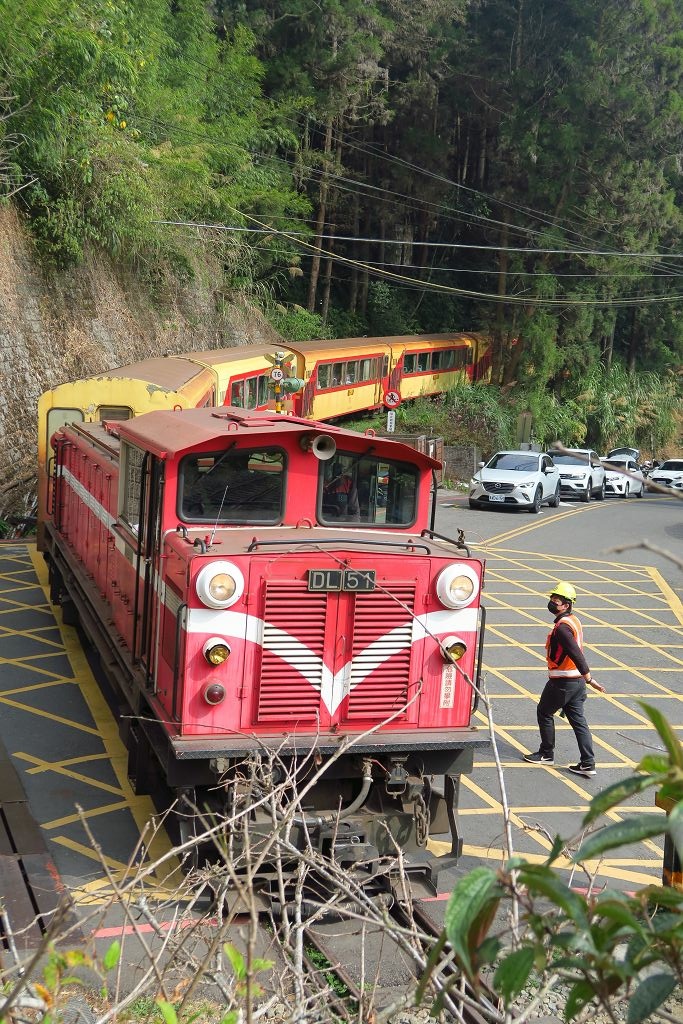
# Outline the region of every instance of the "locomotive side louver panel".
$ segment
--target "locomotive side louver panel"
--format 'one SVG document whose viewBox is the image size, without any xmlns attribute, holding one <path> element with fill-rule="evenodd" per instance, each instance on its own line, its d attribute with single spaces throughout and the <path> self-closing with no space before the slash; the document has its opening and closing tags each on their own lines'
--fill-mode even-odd
<svg viewBox="0 0 683 1024">
<path fill-rule="evenodd" d="M 388 585 L 384 590 L 355 596 L 353 640 L 353 662 L 351 670 L 351 688 L 347 715 L 347 719 L 372 719 L 381 720 L 399 711 L 407 702 L 410 676 L 412 621 L 410 611 L 414 610 L 415 590 L 412 584 Z M 377 644 L 377 635 L 387 637 Z M 405 712 L 395 720 L 403 720 L 407 716 Z"/>
<path fill-rule="evenodd" d="M 258 722 L 283 721 L 298 722 L 315 720 L 319 711 L 325 631 L 328 597 L 327 593 L 309 593 L 305 583 L 289 582 L 284 584 L 270 583 L 266 584 L 262 657 L 257 716 Z"/>
</svg>

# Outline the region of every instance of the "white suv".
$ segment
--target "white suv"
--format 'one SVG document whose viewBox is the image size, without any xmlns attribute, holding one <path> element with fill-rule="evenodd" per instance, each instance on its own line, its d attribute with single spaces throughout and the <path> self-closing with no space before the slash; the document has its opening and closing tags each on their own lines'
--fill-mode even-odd
<svg viewBox="0 0 683 1024">
<path fill-rule="evenodd" d="M 540 512 L 542 504 L 547 503 L 552 507 L 558 507 L 560 498 L 560 484 L 559 475 L 551 457 L 543 453 L 527 451 L 502 451 L 495 454 L 486 464 L 482 463 L 470 482 L 469 507 L 473 509 L 492 507 L 522 508 L 534 513 Z"/>
<path fill-rule="evenodd" d="M 596 452 L 588 449 L 572 449 L 564 452 L 554 451 L 550 453 L 560 473 L 560 481 L 561 493 L 562 497 L 574 497 L 585 502 L 589 502 L 592 496 L 598 500 L 603 500 L 605 496 L 605 470 Z"/>
</svg>

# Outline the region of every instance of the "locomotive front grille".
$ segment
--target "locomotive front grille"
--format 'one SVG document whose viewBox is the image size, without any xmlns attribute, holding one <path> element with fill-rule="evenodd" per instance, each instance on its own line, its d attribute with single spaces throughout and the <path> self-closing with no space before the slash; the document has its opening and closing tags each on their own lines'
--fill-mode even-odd
<svg viewBox="0 0 683 1024">
<path fill-rule="evenodd" d="M 268 584 L 266 588 L 263 641 L 258 708 L 258 721 L 281 720 L 314 721 L 318 716 L 323 672 L 322 668 L 328 600 L 327 593 L 309 593 L 303 581 L 283 584 Z"/>
<path fill-rule="evenodd" d="M 343 720 L 381 720 L 400 711 L 408 699 L 415 590 L 414 583 L 389 584 L 370 592 L 347 594 L 308 591 L 306 581 L 268 581 L 265 586 L 263 638 L 256 715 L 256 722 L 292 724 L 316 722 L 321 709 L 321 696 L 330 673 L 342 674 L 349 703 L 342 711 Z"/>
<path fill-rule="evenodd" d="M 412 618 L 408 609 L 413 612 L 416 588 L 412 585 L 392 585 L 383 590 L 355 596 L 353 635 L 353 659 L 351 671 L 351 689 L 348 707 L 348 719 L 382 719 L 394 714 L 404 707 L 408 698 L 409 673 L 411 656 Z M 378 630 L 380 623 L 383 640 L 374 643 Z M 396 719 L 405 718 L 405 712 Z"/>
</svg>

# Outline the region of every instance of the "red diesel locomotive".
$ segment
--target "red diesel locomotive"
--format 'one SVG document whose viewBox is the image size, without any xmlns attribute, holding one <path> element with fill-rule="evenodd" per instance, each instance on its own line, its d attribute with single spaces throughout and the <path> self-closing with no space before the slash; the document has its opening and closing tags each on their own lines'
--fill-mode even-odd
<svg viewBox="0 0 683 1024">
<path fill-rule="evenodd" d="M 480 603 L 484 568 L 462 543 L 433 533 L 434 460 L 398 442 L 302 419 L 229 408 L 153 411 L 126 421 L 65 424 L 51 439 L 55 455 L 45 524 L 52 599 L 77 618 L 96 647 L 121 704 L 120 728 L 129 752 L 129 773 L 136 792 L 146 792 L 156 770 L 186 803 L 223 815 L 235 851 L 241 838 L 233 816 L 249 779 L 252 797 L 276 787 L 281 805 L 298 799 L 292 780 L 302 762 L 320 773 L 294 818 L 293 841 L 315 847 L 344 865 L 370 864 L 404 850 L 408 867 L 433 878 L 435 865 L 425 850 L 429 833 L 451 833 L 453 857 L 461 851 L 456 809 L 460 774 L 471 771 L 474 748 L 487 742 L 471 725 L 483 629 Z M 250 846 L 273 827 L 272 809 L 256 798 L 248 821 Z"/>
</svg>

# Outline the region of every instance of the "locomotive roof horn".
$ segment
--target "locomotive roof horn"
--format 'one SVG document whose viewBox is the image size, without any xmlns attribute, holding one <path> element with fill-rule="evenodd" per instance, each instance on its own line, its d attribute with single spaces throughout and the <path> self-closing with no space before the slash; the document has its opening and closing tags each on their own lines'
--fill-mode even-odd
<svg viewBox="0 0 683 1024">
<path fill-rule="evenodd" d="M 326 461 L 332 458 L 335 454 L 337 446 L 335 441 L 330 435 L 305 433 L 301 438 L 300 443 L 301 448 L 307 452 L 312 452 L 317 459 L 321 461 Z"/>
</svg>

